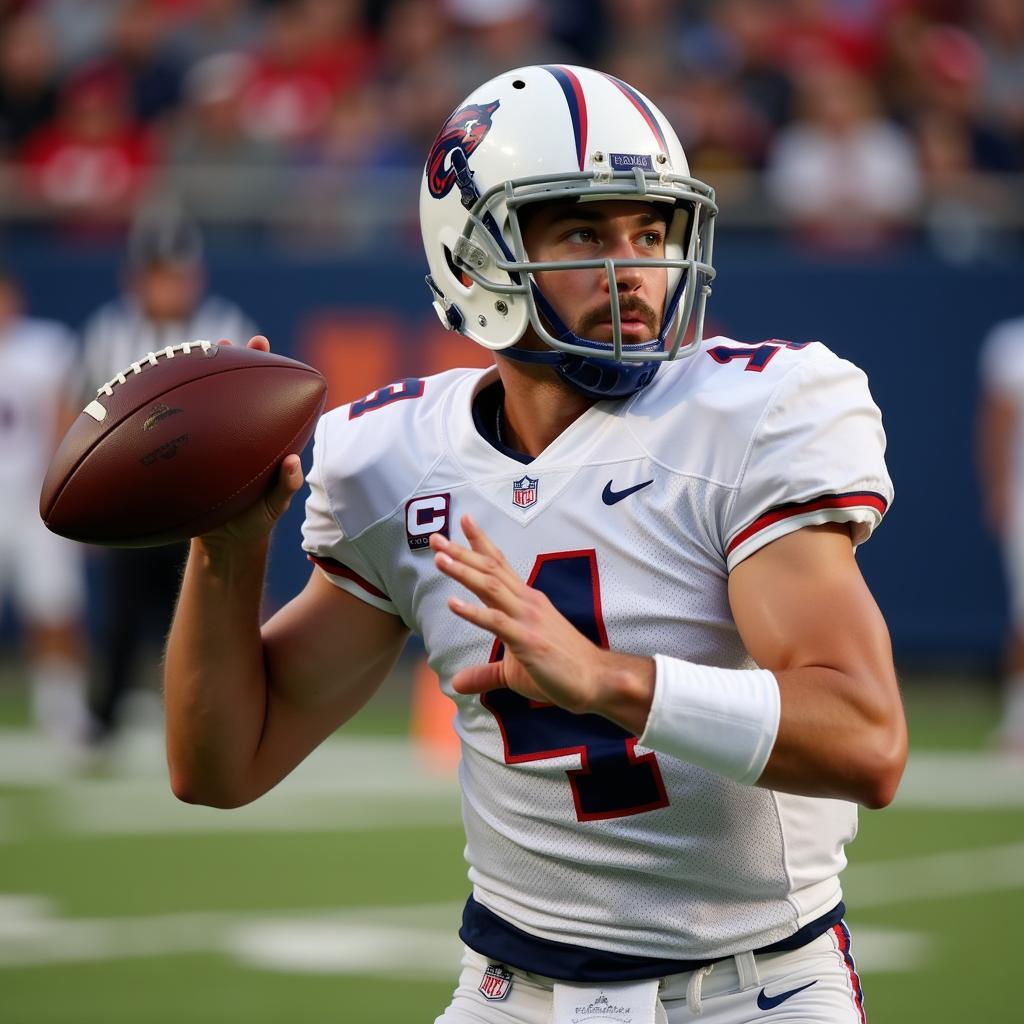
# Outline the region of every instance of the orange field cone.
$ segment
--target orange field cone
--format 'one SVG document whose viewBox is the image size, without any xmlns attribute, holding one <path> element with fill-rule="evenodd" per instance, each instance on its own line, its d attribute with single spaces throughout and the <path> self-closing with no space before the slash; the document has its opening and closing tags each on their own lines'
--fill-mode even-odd
<svg viewBox="0 0 1024 1024">
<path fill-rule="evenodd" d="M 455 776 L 460 755 L 460 746 L 453 722 L 455 711 L 454 703 L 441 691 L 438 677 L 430 668 L 425 658 L 420 658 L 413 672 L 411 722 L 411 734 L 419 757 L 428 769 L 439 774 Z"/>
</svg>

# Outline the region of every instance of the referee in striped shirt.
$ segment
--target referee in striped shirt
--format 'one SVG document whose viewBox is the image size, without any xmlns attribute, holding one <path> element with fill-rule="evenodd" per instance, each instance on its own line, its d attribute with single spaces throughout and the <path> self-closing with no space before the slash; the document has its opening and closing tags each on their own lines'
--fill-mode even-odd
<svg viewBox="0 0 1024 1024">
<path fill-rule="evenodd" d="M 256 326 L 240 308 L 226 299 L 206 292 L 202 241 L 197 225 L 176 211 L 162 210 L 141 214 L 129 236 L 122 294 L 95 311 L 83 328 L 82 397 L 85 403 L 94 397 L 96 389 L 147 353 L 195 339 L 229 339 L 242 344 L 257 332 Z M 161 645 L 169 625 L 185 553 L 184 544 L 142 549 L 108 549 L 103 556 L 100 638 L 90 696 L 93 746 L 99 754 L 108 748 L 119 730 L 125 699 L 134 685 L 147 677 L 143 655 Z"/>
</svg>

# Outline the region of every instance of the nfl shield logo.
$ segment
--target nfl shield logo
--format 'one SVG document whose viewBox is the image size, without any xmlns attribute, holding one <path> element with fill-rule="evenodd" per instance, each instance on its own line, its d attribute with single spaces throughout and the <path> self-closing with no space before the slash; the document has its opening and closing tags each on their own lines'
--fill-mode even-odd
<svg viewBox="0 0 1024 1024">
<path fill-rule="evenodd" d="M 530 478 L 527 474 L 524 477 L 513 482 L 513 500 L 515 505 L 524 508 L 530 507 L 537 502 L 538 484 L 538 479 Z"/>
<path fill-rule="evenodd" d="M 478 989 L 487 1000 L 498 1001 L 505 999 L 510 992 L 513 976 L 502 964 L 490 964 L 484 974 Z"/>
</svg>

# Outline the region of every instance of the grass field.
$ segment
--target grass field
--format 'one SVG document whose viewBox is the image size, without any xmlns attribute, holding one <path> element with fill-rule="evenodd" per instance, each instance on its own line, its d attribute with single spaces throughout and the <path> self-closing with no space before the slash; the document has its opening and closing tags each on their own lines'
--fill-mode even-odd
<svg viewBox="0 0 1024 1024">
<path fill-rule="evenodd" d="M 220 812 L 177 804 L 167 789 L 158 729 L 131 732 L 104 774 L 70 774 L 25 726 L 24 698 L 9 675 L 0 677 L 0 1021 L 4 1024 L 310 1024 L 336 1021 L 393 1024 L 429 1023 L 447 1003 L 458 968 L 457 920 L 467 891 L 457 797 L 452 779 L 428 771 L 405 741 L 407 719 L 397 686 L 269 796 L 238 812 Z M 907 688 L 913 755 L 900 797 L 884 812 L 865 813 L 843 882 L 872 1024 L 1019 1021 L 1013 960 L 1018 919 L 1024 914 L 1024 766 L 987 755 L 984 745 L 996 718 L 991 688 L 971 684 L 927 686 L 919 682 Z"/>
</svg>

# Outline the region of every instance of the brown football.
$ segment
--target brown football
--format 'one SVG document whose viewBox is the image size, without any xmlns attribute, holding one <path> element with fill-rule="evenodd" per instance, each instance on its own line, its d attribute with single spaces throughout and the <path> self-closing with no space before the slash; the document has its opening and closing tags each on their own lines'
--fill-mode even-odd
<svg viewBox="0 0 1024 1024">
<path fill-rule="evenodd" d="M 242 347 L 195 341 L 161 350 L 134 363 L 97 392 L 97 396 L 76 419 L 53 456 L 40 494 L 40 515 L 49 529 L 71 539 L 99 545 L 138 547 L 166 544 L 204 533 L 228 521 L 261 496 L 287 454 L 301 452 L 311 436 L 326 399 L 326 381 L 313 367 L 280 355 Z"/>
</svg>

